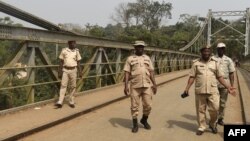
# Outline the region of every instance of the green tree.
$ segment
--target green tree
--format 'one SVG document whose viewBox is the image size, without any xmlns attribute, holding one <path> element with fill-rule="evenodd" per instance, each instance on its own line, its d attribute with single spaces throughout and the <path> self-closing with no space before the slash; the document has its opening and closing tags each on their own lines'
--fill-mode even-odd
<svg viewBox="0 0 250 141">
<path fill-rule="evenodd" d="M 127 28 L 130 25 L 136 25 L 136 26 L 140 25 L 144 26 L 147 30 L 154 30 L 159 29 L 161 23 L 164 18 L 167 19 L 171 18 L 172 3 L 167 3 L 164 1 L 162 1 L 162 3 L 157 2 L 159 1 L 145 0 L 138 0 L 134 3 L 130 3 L 119 5 L 119 6 L 116 11 L 116 22 L 127 24 L 126 25 Z"/>
</svg>

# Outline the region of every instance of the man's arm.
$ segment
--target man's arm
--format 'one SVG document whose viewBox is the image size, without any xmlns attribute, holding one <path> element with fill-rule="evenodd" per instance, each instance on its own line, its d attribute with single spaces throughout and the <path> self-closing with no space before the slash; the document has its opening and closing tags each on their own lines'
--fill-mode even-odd
<svg viewBox="0 0 250 141">
<path fill-rule="evenodd" d="M 231 86 L 233 87 L 234 85 L 234 72 L 230 72 L 232 73 L 229 73 L 229 77 Z"/>
<path fill-rule="evenodd" d="M 77 61 L 77 69 L 79 70 L 77 70 L 80 78 L 82 78 L 82 73 L 80 63 L 80 61 Z"/>
<path fill-rule="evenodd" d="M 151 81 L 153 84 L 152 89 L 154 94 L 158 93 L 157 92 L 157 86 L 155 80 L 154 70 L 152 71 L 150 71 L 150 77 Z"/>
<path fill-rule="evenodd" d="M 60 59 L 58 71 L 58 78 L 61 79 L 62 77 L 62 70 L 63 68 L 64 60 Z"/>
<path fill-rule="evenodd" d="M 184 92 L 187 93 L 188 93 L 188 92 L 190 88 L 194 82 L 195 78 L 191 76 L 190 76 L 188 80 L 188 82 Z"/>
<path fill-rule="evenodd" d="M 229 93 L 233 95 L 234 97 L 236 95 L 235 90 L 233 89 L 236 89 L 226 83 L 224 79 L 222 78 L 224 77 L 219 77 L 217 78 L 220 83 L 226 88 L 228 89 Z"/>
<path fill-rule="evenodd" d="M 130 76 L 130 73 L 126 71 L 125 72 L 125 77 L 124 75 L 125 81 L 125 83 L 124 94 L 127 95 L 129 94 L 129 89 L 128 84 Z"/>
</svg>

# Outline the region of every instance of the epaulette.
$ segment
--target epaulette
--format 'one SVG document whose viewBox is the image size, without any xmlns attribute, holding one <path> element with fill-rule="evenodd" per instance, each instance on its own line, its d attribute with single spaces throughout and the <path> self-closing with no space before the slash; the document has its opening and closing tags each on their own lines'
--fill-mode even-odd
<svg viewBox="0 0 250 141">
<path fill-rule="evenodd" d="M 193 63 L 199 61 L 201 59 L 199 58 L 194 60 L 193 59 Z"/>
<path fill-rule="evenodd" d="M 211 59 L 217 62 L 218 60 L 216 57 L 212 56 Z"/>
<path fill-rule="evenodd" d="M 149 59 L 149 56 L 145 54 L 141 55 L 146 58 L 148 57 Z"/>
</svg>

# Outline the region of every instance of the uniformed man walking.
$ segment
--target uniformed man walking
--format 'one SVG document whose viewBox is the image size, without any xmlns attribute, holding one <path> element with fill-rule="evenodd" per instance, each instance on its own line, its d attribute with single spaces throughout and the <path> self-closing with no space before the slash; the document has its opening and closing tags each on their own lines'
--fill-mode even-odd
<svg viewBox="0 0 250 141">
<path fill-rule="evenodd" d="M 235 69 L 234 64 L 231 58 L 230 58 L 225 55 L 224 56 L 226 45 L 223 43 L 218 43 L 217 46 L 217 53 L 216 57 L 219 63 L 220 67 L 221 68 L 223 73 L 223 77 L 226 82 L 227 83 L 232 85 L 230 86 L 234 86 L 234 75 Z M 219 112 L 218 123 L 220 125 L 224 125 L 223 119 L 224 119 L 225 108 L 228 95 L 228 90 L 222 85 L 218 83 L 218 88 L 220 96 Z"/>
<path fill-rule="evenodd" d="M 74 47 L 76 47 L 76 41 L 72 40 L 68 41 L 68 47 L 66 48 L 63 48 L 59 56 L 60 62 L 60 64 L 58 72 L 58 77 L 61 78 L 62 78 L 61 83 L 60 94 L 58 102 L 54 105 L 58 108 L 62 108 L 63 102 L 67 88 L 69 82 L 69 105 L 72 109 L 73 108 L 75 107 L 74 96 L 76 88 L 76 86 L 77 72 L 78 72 L 80 77 L 82 77 L 80 65 L 81 56 L 78 49 Z"/>
<path fill-rule="evenodd" d="M 234 88 L 233 88 L 224 81 L 221 70 L 219 68 L 217 59 L 215 57 L 211 57 L 211 51 L 210 47 L 204 47 L 200 50 L 201 54 L 201 58 L 199 59 L 194 60 L 190 73 L 190 75 L 185 91 L 187 94 L 189 90 L 195 79 L 195 98 L 197 117 L 198 127 L 199 125 L 198 130 L 196 133 L 198 135 L 202 135 L 204 132 L 206 128 L 206 111 L 207 107 L 210 115 L 210 118 L 209 127 L 215 135 L 217 132 L 217 127 L 216 127 L 218 115 L 219 101 L 219 97 L 217 85 L 217 80 L 224 86 L 227 88 L 230 93 L 235 94 L 234 92 Z"/>
<path fill-rule="evenodd" d="M 152 128 L 151 127 L 147 121 L 149 115 L 151 110 L 152 101 L 152 97 L 153 93 L 156 94 L 157 90 L 157 88 L 154 76 L 154 70 L 153 65 L 150 59 L 147 55 L 143 54 L 145 45 L 144 41 L 136 41 L 133 45 L 135 49 L 135 54 L 131 56 L 128 57 L 124 67 L 125 75 L 125 86 L 124 91 L 125 95 L 126 95 L 130 94 L 131 102 L 131 111 L 133 122 L 132 132 L 134 133 L 138 132 L 138 122 L 137 118 L 139 111 L 140 99 L 142 99 L 143 111 L 143 115 L 140 121 L 144 126 L 145 129 L 149 130 Z M 128 84 L 130 80 L 130 90 Z"/>
</svg>

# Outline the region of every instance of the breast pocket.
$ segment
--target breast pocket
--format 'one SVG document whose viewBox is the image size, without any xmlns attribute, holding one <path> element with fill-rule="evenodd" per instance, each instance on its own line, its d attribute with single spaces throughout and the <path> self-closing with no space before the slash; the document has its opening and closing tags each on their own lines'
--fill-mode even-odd
<svg viewBox="0 0 250 141">
<path fill-rule="evenodd" d="M 130 63 L 132 71 L 136 70 L 139 66 L 139 62 L 138 61 L 134 61 Z"/>
<path fill-rule="evenodd" d="M 68 54 L 66 53 L 64 53 L 63 56 L 64 58 L 68 58 Z"/>
<path fill-rule="evenodd" d="M 205 70 L 205 66 L 196 66 L 197 68 L 197 74 L 204 74 Z"/>
<path fill-rule="evenodd" d="M 149 61 L 144 60 L 144 63 L 145 67 L 149 68 L 150 64 Z"/>
<path fill-rule="evenodd" d="M 216 67 L 214 65 L 210 65 L 208 66 L 209 70 L 210 71 L 214 73 L 216 72 Z"/>
</svg>

